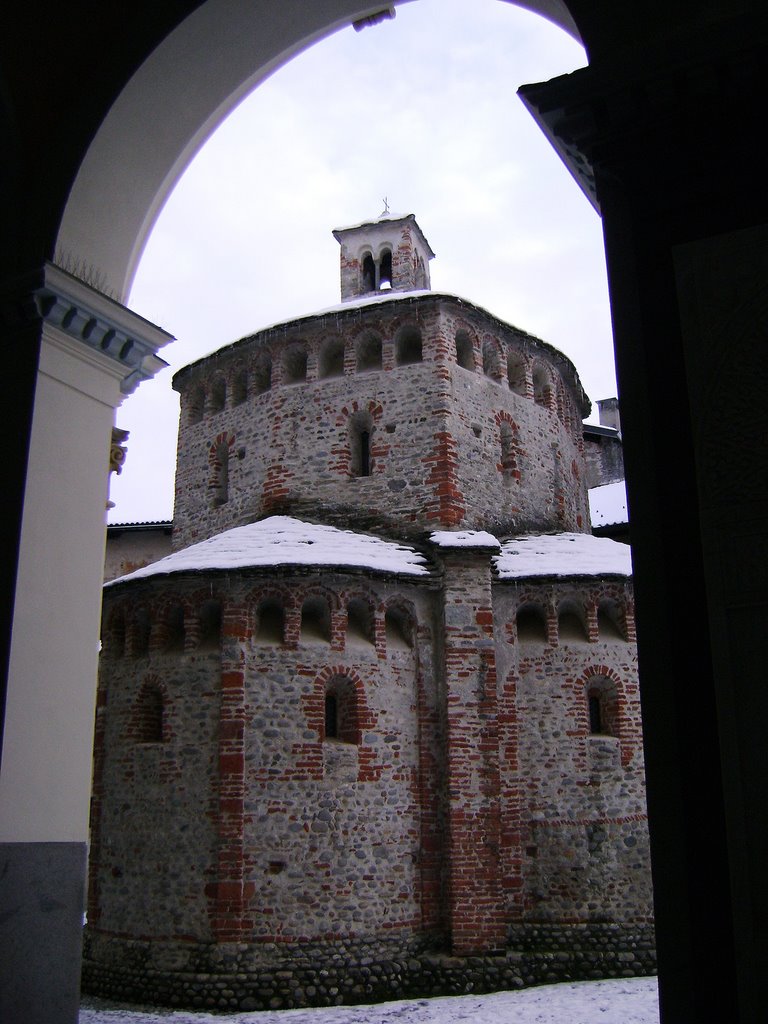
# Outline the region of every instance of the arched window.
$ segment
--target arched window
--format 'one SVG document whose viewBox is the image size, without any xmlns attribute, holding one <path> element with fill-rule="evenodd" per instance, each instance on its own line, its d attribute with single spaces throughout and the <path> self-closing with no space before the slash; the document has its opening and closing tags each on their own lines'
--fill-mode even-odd
<svg viewBox="0 0 768 1024">
<path fill-rule="evenodd" d="M 357 372 L 363 372 L 373 370 L 380 370 L 382 366 L 382 343 L 380 337 L 368 332 L 358 340 L 356 346 L 356 368 Z"/>
<path fill-rule="evenodd" d="M 306 380 L 307 372 L 307 353 L 304 345 L 296 345 L 288 349 L 285 354 L 283 368 L 283 379 L 284 383 L 289 384 L 302 382 Z"/>
<path fill-rule="evenodd" d="M 361 291 L 364 293 L 376 291 L 376 277 L 375 266 L 372 254 L 368 252 L 363 255 L 361 266 Z"/>
<path fill-rule="evenodd" d="M 199 647 L 204 650 L 215 650 L 220 647 L 221 639 L 222 611 L 221 602 L 214 598 L 203 603 L 199 611 L 200 631 Z"/>
<path fill-rule="evenodd" d="M 561 604 L 558 610 L 558 636 L 560 641 L 577 642 L 586 642 L 588 637 L 581 611 L 575 603 L 569 601 Z"/>
<path fill-rule="evenodd" d="M 352 598 L 347 605 L 347 642 L 357 646 L 363 644 L 370 645 L 374 643 L 374 622 L 368 602 L 361 598 Z"/>
<path fill-rule="evenodd" d="M 395 605 L 387 608 L 385 614 L 385 629 L 387 650 L 410 650 L 413 646 L 414 640 L 415 626 L 412 616 L 404 609 Z"/>
<path fill-rule="evenodd" d="M 344 342 L 340 339 L 331 339 L 325 343 L 320 353 L 318 368 L 318 378 L 339 377 L 344 375 Z"/>
<path fill-rule="evenodd" d="M 324 701 L 324 739 L 328 740 L 332 739 L 343 743 L 360 744 L 360 727 L 357 695 L 352 680 L 345 676 L 339 675 L 331 678 L 325 686 Z"/>
<path fill-rule="evenodd" d="M 518 643 L 547 643 L 547 631 L 546 618 L 542 609 L 537 605 L 529 603 L 524 605 L 518 610 L 516 618 L 516 629 Z"/>
<path fill-rule="evenodd" d="M 589 730 L 590 735 L 610 736 L 618 738 L 620 734 L 620 727 L 617 690 L 614 681 L 608 676 L 595 675 L 588 680 L 586 687 L 586 695 Z"/>
<path fill-rule="evenodd" d="M 381 254 L 379 264 L 379 275 L 378 286 L 379 290 L 387 290 L 392 288 L 392 254 L 390 249 L 384 249 Z"/>
<path fill-rule="evenodd" d="M 272 365 L 270 353 L 263 353 L 258 358 L 253 368 L 252 382 L 253 392 L 256 396 L 267 391 L 271 388 L 272 376 Z"/>
<path fill-rule="evenodd" d="M 349 427 L 350 462 L 350 474 L 355 477 L 369 477 L 373 471 L 372 450 L 373 422 L 369 413 L 356 413 L 350 418 Z"/>
<path fill-rule="evenodd" d="M 471 371 L 475 371 L 475 361 L 472 341 L 467 331 L 463 330 L 458 330 L 455 337 L 456 357 L 457 365 L 467 370 Z"/>
<path fill-rule="evenodd" d="M 164 742 L 164 721 L 165 717 L 164 698 L 159 686 L 153 683 L 145 683 L 142 687 L 136 702 L 133 715 L 131 732 L 135 743 L 140 744 L 155 744 Z"/>
<path fill-rule="evenodd" d="M 225 408 L 226 400 L 226 384 L 223 378 L 215 378 L 211 385 L 208 400 L 208 409 L 209 413 L 214 414 L 220 412 Z"/>
<path fill-rule="evenodd" d="M 421 332 L 415 327 L 403 328 L 396 339 L 395 352 L 397 365 L 408 365 L 422 362 L 423 357 Z"/>
<path fill-rule="evenodd" d="M 285 618 L 283 604 L 276 598 L 271 597 L 263 600 L 258 606 L 256 629 L 256 641 L 263 644 L 281 644 L 284 639 Z"/>
<path fill-rule="evenodd" d="M 330 643 L 331 637 L 331 619 L 330 608 L 327 600 L 319 596 L 313 596 L 306 599 L 303 603 L 301 611 L 301 639 L 305 641 L 320 641 Z"/>
</svg>

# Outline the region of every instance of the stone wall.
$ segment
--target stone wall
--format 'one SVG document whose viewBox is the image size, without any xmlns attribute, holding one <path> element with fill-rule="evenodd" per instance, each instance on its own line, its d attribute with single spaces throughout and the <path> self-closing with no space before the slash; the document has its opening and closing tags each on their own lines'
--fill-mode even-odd
<svg viewBox="0 0 768 1024">
<path fill-rule="evenodd" d="M 107 588 L 97 728 L 86 985 L 94 992 L 177 1004 L 238 1008 L 301 1005 L 452 991 L 459 979 L 464 991 L 565 978 L 644 972 L 653 968 L 650 882 L 631 586 L 626 580 L 493 580 L 488 550 L 440 549 L 430 578 L 409 581 L 361 570 L 317 572 L 296 567 L 139 580 Z"/>
<path fill-rule="evenodd" d="M 554 349 L 456 298 L 429 295 L 385 301 L 367 308 L 364 322 L 356 307 L 288 323 L 243 340 L 179 372 L 174 379 L 182 404 L 177 463 L 174 539 L 176 549 L 267 514 L 287 513 L 341 525 L 414 534 L 433 527 L 492 527 L 503 533 L 549 529 L 589 530 L 580 423 L 589 406 L 570 362 Z"/>
</svg>

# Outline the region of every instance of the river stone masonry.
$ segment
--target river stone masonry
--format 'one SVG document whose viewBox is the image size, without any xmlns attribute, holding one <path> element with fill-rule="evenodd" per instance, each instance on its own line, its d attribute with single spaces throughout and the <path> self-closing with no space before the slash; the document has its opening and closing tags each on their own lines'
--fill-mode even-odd
<svg viewBox="0 0 768 1024">
<path fill-rule="evenodd" d="M 460 298 L 429 292 L 429 246 L 411 214 L 340 229 L 342 306 L 260 331 L 180 371 L 173 382 L 182 396 L 173 555 L 106 585 L 96 736 L 84 986 L 98 995 L 178 1006 L 249 1010 L 486 990 L 545 981 L 650 972 L 655 965 L 631 578 L 627 548 L 590 536 L 581 420 L 590 410 L 573 366 L 561 353 Z M 517 542 L 533 539 L 533 559 Z"/>
</svg>

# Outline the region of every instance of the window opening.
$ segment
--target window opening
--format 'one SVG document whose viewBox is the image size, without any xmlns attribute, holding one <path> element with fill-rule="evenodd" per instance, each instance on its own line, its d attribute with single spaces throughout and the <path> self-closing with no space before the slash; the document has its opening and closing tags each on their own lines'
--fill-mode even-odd
<svg viewBox="0 0 768 1024">
<path fill-rule="evenodd" d="M 376 290 L 375 277 L 375 267 L 373 258 L 371 253 L 366 253 L 363 258 L 361 271 L 362 281 L 362 292 L 372 292 Z"/>
<path fill-rule="evenodd" d="M 326 739 L 338 739 L 339 735 L 338 720 L 338 701 L 336 695 L 331 693 L 326 693 L 325 698 L 325 735 Z"/>
<path fill-rule="evenodd" d="M 392 288 L 392 254 L 390 250 L 384 250 L 381 255 L 379 267 L 379 277 L 378 286 L 379 290 L 388 290 Z"/>
<path fill-rule="evenodd" d="M 600 696 L 595 693 L 591 693 L 588 697 L 589 727 L 591 734 L 598 735 L 603 733 L 602 710 Z"/>
<path fill-rule="evenodd" d="M 518 354 L 510 352 L 507 358 L 507 369 L 508 385 L 511 391 L 524 397 L 526 393 L 526 373 L 525 362 Z"/>
</svg>

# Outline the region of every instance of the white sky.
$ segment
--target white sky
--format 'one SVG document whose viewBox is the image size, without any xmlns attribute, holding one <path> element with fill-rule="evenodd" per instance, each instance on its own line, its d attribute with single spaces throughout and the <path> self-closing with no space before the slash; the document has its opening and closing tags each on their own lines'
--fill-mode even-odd
<svg viewBox="0 0 768 1024">
<path fill-rule="evenodd" d="M 122 1009 L 99 1000 L 86 999 L 79 1020 L 80 1024 L 230 1024 L 465 1024 L 470 1021 L 474 1024 L 616 1024 L 660 1024 L 656 978 L 634 978 L 543 986 L 518 991 L 393 1002 L 369 1006 L 253 1012 L 218 1015 L 203 1013 Z"/>
<path fill-rule="evenodd" d="M 357 33 L 350 27 L 317 44 L 274 74 L 234 111 L 195 158 L 164 208 L 147 245 L 129 301 L 131 307 L 179 338 L 161 353 L 172 367 L 141 387 L 118 411 L 117 424 L 130 431 L 127 463 L 120 477 L 111 476 L 112 523 L 171 518 L 178 400 L 170 385 L 172 372 L 200 356 L 269 324 L 330 306 L 339 300 L 338 247 L 330 230 L 380 215 L 385 195 L 394 213 L 414 212 L 437 257 L 431 263 L 432 289 L 456 293 L 563 350 L 574 362 L 592 402 L 616 394 L 600 220 L 515 94 L 518 86 L 563 74 L 587 63 L 582 48 L 553 24 L 500 0 L 421 0 L 398 7 L 396 19 Z"/>
</svg>

